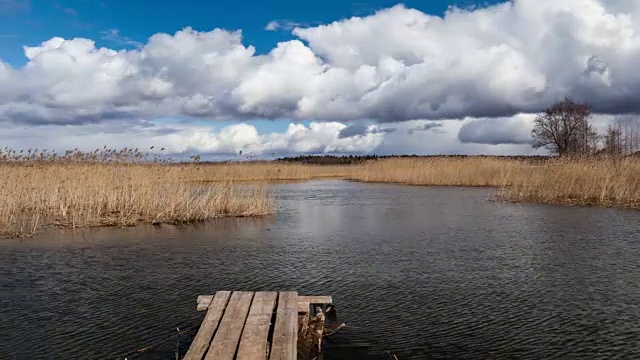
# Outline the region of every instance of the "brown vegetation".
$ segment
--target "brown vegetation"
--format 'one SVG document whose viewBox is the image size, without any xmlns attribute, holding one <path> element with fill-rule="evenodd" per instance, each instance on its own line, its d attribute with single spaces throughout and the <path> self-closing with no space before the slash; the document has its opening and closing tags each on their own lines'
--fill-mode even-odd
<svg viewBox="0 0 640 360">
<path fill-rule="evenodd" d="M 76 151 L 66 155 L 54 157 L 50 154 L 28 158 L 5 154 L 0 163 L 0 236 L 27 236 L 49 227 L 68 228 L 107 226 L 127 226 L 142 223 L 186 223 L 202 221 L 221 216 L 250 216 L 267 214 L 274 211 L 273 202 L 265 187 L 234 184 L 228 181 L 197 185 L 180 179 L 197 164 L 176 165 L 162 164 L 153 159 L 143 164 L 144 156 L 114 155 L 105 159 L 89 158 L 84 154 Z"/>
<path fill-rule="evenodd" d="M 271 162 L 237 162 L 235 163 L 214 163 L 190 164 L 176 164 L 172 165 L 173 170 L 177 177 L 182 181 L 207 183 L 208 182 L 215 182 L 232 181 L 236 182 L 291 181 L 303 180 L 315 178 L 343 178 L 347 176 L 352 167 L 346 165 L 340 166 L 322 166 L 302 164 L 291 164 Z"/>
<path fill-rule="evenodd" d="M 300 180 L 331 177 L 368 182 L 381 182 L 420 185 L 474 186 L 498 188 L 498 198 L 509 201 L 625 207 L 640 209 L 640 159 L 636 157 L 548 158 L 531 160 L 515 158 L 483 157 L 416 157 L 376 159 L 350 165 L 330 165 L 322 166 L 289 162 L 205 163 L 170 163 L 129 150 L 114 152 L 103 158 L 102 149 L 90 154 L 73 151 L 62 156 L 43 155 L 32 151 L 20 156 L 18 152 L 0 153 L 0 236 L 26 236 L 49 227 L 127 226 L 142 223 L 183 223 L 202 221 L 221 216 L 248 216 L 269 214 L 274 211 L 273 201 L 265 186 L 246 182 Z"/>
<path fill-rule="evenodd" d="M 506 187 L 516 174 L 529 166 L 523 162 L 480 157 L 473 158 L 445 158 L 389 159 L 366 163 L 362 166 L 354 167 L 349 175 L 350 179 L 367 182 L 401 183 L 414 185 L 492 187 Z"/>
<path fill-rule="evenodd" d="M 445 186 L 488 187 L 499 188 L 498 197 L 503 200 L 523 202 L 640 208 L 640 159 L 632 157 L 550 158 L 487 157 L 483 156 L 465 157 L 446 157 L 389 158 L 367 161 L 350 165 L 317 165 L 274 162 L 183 165 L 173 165 L 174 176 L 184 182 L 265 181 L 280 181 L 325 178 L 337 178 L 368 182 L 398 183 L 416 185 Z"/>
<path fill-rule="evenodd" d="M 382 160 L 355 167 L 349 177 L 361 181 L 400 183 L 416 185 L 441 185 L 494 187 L 500 189 L 498 197 L 503 200 L 522 202 L 608 206 L 635 208 L 640 210 L 640 161 L 634 157 L 619 158 L 555 159 L 535 165 L 525 161 L 477 157 L 457 159 L 408 159 Z"/>
</svg>

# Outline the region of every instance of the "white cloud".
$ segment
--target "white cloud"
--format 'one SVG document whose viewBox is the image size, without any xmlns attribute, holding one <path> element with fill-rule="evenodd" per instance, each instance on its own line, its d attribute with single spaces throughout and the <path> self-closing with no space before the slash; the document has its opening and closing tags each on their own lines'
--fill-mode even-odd
<svg viewBox="0 0 640 360">
<path fill-rule="evenodd" d="M 107 122 L 79 125 L 43 125 L 37 126 L 0 123 L 0 147 L 8 146 L 15 149 L 42 148 L 61 150 L 75 148 L 90 151 L 98 147 L 121 148 L 125 147 L 147 149 L 154 145 L 155 149 L 165 148 L 165 153 L 178 154 L 198 153 L 211 155 L 232 156 L 241 152 L 247 156 L 268 157 L 274 153 L 278 156 L 285 156 L 308 153 L 317 154 L 327 153 L 340 154 L 369 153 L 384 154 L 533 154 L 543 152 L 531 149 L 530 145 L 517 143 L 520 133 L 515 127 L 508 127 L 504 130 L 498 130 L 498 140 L 486 138 L 486 132 L 480 131 L 469 141 L 464 142 L 459 140 L 461 130 L 468 124 L 480 123 L 482 127 L 487 119 L 470 119 L 462 121 L 453 119 L 437 121 L 417 120 L 381 125 L 356 122 L 350 125 L 337 122 L 312 122 L 308 125 L 290 123 L 285 130 L 278 132 L 264 132 L 249 123 L 240 123 L 218 128 L 213 126 L 171 121 L 114 120 Z M 618 118 L 608 116 L 595 118 L 597 127 L 604 129 L 609 122 Z M 529 117 L 521 115 L 514 118 L 500 120 L 515 124 Z"/>
<path fill-rule="evenodd" d="M 158 123 L 147 121 L 112 121 L 108 123 L 78 125 L 44 125 L 35 127 L 27 125 L 17 125 L 0 122 L 0 144 L 16 149 L 41 148 L 62 150 L 76 147 L 87 152 L 106 145 L 111 148 L 121 148 L 126 147 L 148 149 L 153 145 L 156 149 L 165 148 L 165 152 L 173 154 L 195 153 L 221 155 L 234 155 L 241 151 L 247 155 L 263 156 L 272 154 L 315 153 L 368 153 L 381 144 L 384 138 L 384 133 L 377 131 L 378 125 L 371 125 L 368 131 L 348 137 L 341 137 L 340 133 L 347 125 L 334 122 L 312 122 L 309 126 L 291 123 L 284 132 L 259 133 L 256 127 L 250 124 L 242 123 L 227 126 L 220 129 L 214 129 L 210 126 L 187 124 L 180 122 L 168 122 Z"/>
<path fill-rule="evenodd" d="M 397 5 L 369 16 L 342 20 L 326 25 L 294 29 L 293 33 L 300 39 L 281 43 L 268 54 L 256 55 L 253 47 L 242 44 L 241 33 L 222 30 L 198 32 L 188 28 L 171 35 L 155 34 L 140 49 L 126 50 L 96 48 L 93 40 L 53 38 L 37 46 L 24 47 L 28 63 L 19 69 L 0 64 L 0 120 L 33 124 L 73 124 L 164 116 L 179 116 L 219 119 L 281 118 L 332 121 L 367 119 L 389 122 L 426 118 L 507 117 L 520 112 L 536 112 L 566 95 L 590 102 L 598 112 L 617 114 L 640 112 L 640 73 L 635 70 L 640 54 L 640 5 L 637 1 L 609 0 L 515 0 L 490 7 L 470 10 L 450 10 L 443 19 Z"/>
<path fill-rule="evenodd" d="M 458 138 L 458 134 L 465 123 L 477 120 L 469 118 L 462 121 L 449 119 L 436 122 L 429 120 L 414 120 L 395 124 L 395 131 L 386 135 L 382 144 L 374 151 L 378 154 L 419 154 L 442 155 L 468 154 L 501 155 L 520 155 L 543 154 L 542 150 L 533 150 L 529 144 L 515 144 L 511 143 L 489 144 L 468 142 L 463 144 Z"/>
<path fill-rule="evenodd" d="M 510 118 L 492 118 L 470 119 L 466 120 L 462 125 L 458 133 L 458 139 L 463 143 L 487 144 L 491 145 L 508 144 L 520 144 L 531 145 L 532 141 L 531 133 L 536 115 L 534 114 L 519 114 Z"/>
<path fill-rule="evenodd" d="M 101 145 L 118 146 L 166 146 L 176 153 L 197 152 L 216 154 L 294 152 L 461 153 L 531 153 L 529 138 L 532 114 L 567 95 L 591 103 L 599 114 L 594 120 L 598 129 L 619 116 L 640 113 L 640 72 L 635 70 L 640 53 L 640 2 L 624 0 L 517 0 L 489 7 L 449 11 L 444 18 L 433 16 L 399 5 L 368 16 L 340 20 L 326 25 L 310 26 L 280 19 L 267 24 L 266 30 L 292 30 L 297 39 L 279 43 L 267 54 L 257 55 L 253 46 L 242 43 L 242 32 L 218 29 L 203 33 L 187 28 L 172 34 L 157 33 L 141 45 L 113 30 L 101 34 L 115 46 L 132 45 L 135 49 L 123 50 L 96 47 L 92 39 L 54 37 L 36 46 L 25 46 L 26 65 L 16 68 L 0 61 L 0 140 L 3 146 L 63 148 Z M 285 132 L 264 134 L 250 124 L 251 119 L 313 120 L 310 126 L 292 124 Z M 190 119 L 233 120 L 245 122 L 221 129 L 188 123 Z M 158 124 L 148 120 L 160 118 L 175 118 L 187 121 Z M 371 121 L 388 124 L 370 126 Z M 360 124 L 348 121 L 369 120 Z"/>
<path fill-rule="evenodd" d="M 545 154 L 543 149 L 533 150 L 530 145 L 530 132 L 535 114 L 519 114 L 510 118 L 467 118 L 462 121 L 454 119 L 438 120 L 413 120 L 382 125 L 362 122 L 347 124 L 336 122 L 311 122 L 308 126 L 291 122 L 285 130 L 278 132 L 264 132 L 249 123 L 242 123 L 221 127 L 178 121 L 114 120 L 107 122 L 79 125 L 39 125 L 0 123 L 0 147 L 8 146 L 17 149 L 37 148 L 58 149 L 79 148 L 83 150 L 93 150 L 104 145 L 113 148 L 127 147 L 145 149 L 154 146 L 156 150 L 165 147 L 165 153 L 178 154 L 196 153 L 226 157 L 236 155 L 241 151 L 246 156 L 268 157 L 274 153 L 279 157 L 307 153 L 318 154 L 326 153 L 341 154 L 367 153 L 386 154 L 471 154 L 503 155 L 514 154 Z M 610 123 L 638 123 L 640 116 L 620 116 L 598 115 L 593 118 L 594 127 L 602 134 Z"/>
<path fill-rule="evenodd" d="M 281 25 L 279 21 L 273 20 L 275 21 L 271 21 L 265 26 L 265 30 L 270 31 L 276 31 L 280 29 L 281 27 Z"/>
<path fill-rule="evenodd" d="M 267 23 L 267 24 L 264 29 L 268 31 L 290 31 L 297 27 L 306 26 L 305 24 L 289 20 L 274 20 Z"/>
</svg>

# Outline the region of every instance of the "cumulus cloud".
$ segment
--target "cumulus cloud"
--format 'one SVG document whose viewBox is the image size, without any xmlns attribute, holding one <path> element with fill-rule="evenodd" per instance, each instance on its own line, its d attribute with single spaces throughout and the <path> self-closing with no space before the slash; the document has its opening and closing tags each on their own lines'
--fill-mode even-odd
<svg viewBox="0 0 640 360">
<path fill-rule="evenodd" d="M 96 47 L 93 40 L 52 38 L 39 45 L 24 47 L 28 62 L 25 66 L 16 68 L 0 63 L 0 120 L 24 124 L 85 124 L 106 121 L 170 116 L 213 119 L 286 118 L 325 121 L 376 120 L 380 122 L 395 122 L 416 119 L 444 119 L 472 117 L 506 117 L 519 113 L 534 113 L 567 95 L 593 104 L 595 112 L 617 114 L 640 113 L 640 73 L 635 69 L 640 54 L 640 2 L 625 0 L 516 0 L 493 6 L 468 10 L 452 9 L 443 17 L 433 16 L 399 5 L 365 17 L 355 17 L 324 25 L 293 29 L 296 39 L 280 43 L 267 54 L 257 55 L 253 46 L 243 44 L 240 31 L 217 30 L 200 32 L 187 28 L 174 34 L 154 34 L 140 49 L 122 50 Z M 283 23 L 273 23 L 270 28 L 281 28 Z M 8 4 L 28 3 L 4 0 Z"/>
<path fill-rule="evenodd" d="M 176 154 L 195 153 L 217 155 L 235 155 L 241 152 L 247 155 L 263 156 L 272 154 L 317 153 L 367 153 L 375 149 L 384 140 L 384 134 L 376 132 L 374 128 L 355 137 L 342 138 L 338 135 L 347 125 L 334 122 L 312 122 L 308 126 L 291 123 L 284 132 L 260 133 L 254 125 L 243 123 L 231 125 L 216 130 L 210 126 L 187 124 L 183 122 L 124 121 L 115 120 L 108 123 L 101 123 L 82 125 L 43 125 L 37 127 L 0 123 L 0 143 L 11 148 L 34 148 L 61 149 L 77 148 L 87 151 L 103 145 L 113 148 L 129 147 L 133 148 L 148 149 L 153 145 L 156 149 L 165 148 L 166 153 Z"/>
<path fill-rule="evenodd" d="M 392 128 L 387 128 L 372 124 L 367 124 L 363 122 L 357 122 L 347 126 L 342 129 L 339 134 L 339 138 L 346 138 L 358 136 L 365 136 L 369 134 L 384 134 L 393 132 L 396 129 Z"/>
<path fill-rule="evenodd" d="M 342 138 L 346 138 L 350 137 L 363 135 L 367 133 L 368 131 L 369 126 L 367 124 L 363 123 L 356 123 L 354 124 L 346 127 L 342 129 L 339 133 L 339 137 Z"/>
<path fill-rule="evenodd" d="M 510 118 L 493 118 L 473 119 L 464 122 L 458 133 L 458 139 L 463 143 L 470 143 L 496 145 L 501 144 L 526 144 L 530 145 L 532 142 L 531 132 L 535 115 L 524 114 L 520 114 Z"/>
<path fill-rule="evenodd" d="M 436 129 L 443 126 L 442 123 L 436 122 L 428 122 L 430 123 L 421 124 L 407 130 L 407 134 L 412 135 L 416 132 L 421 131 L 427 131 L 431 130 Z"/>
<path fill-rule="evenodd" d="M 419 128 L 429 127 L 435 123 L 429 120 L 414 120 L 395 124 L 396 131 L 386 135 L 382 144 L 374 151 L 378 154 L 421 154 L 444 155 L 460 154 L 485 155 L 520 155 L 543 154 L 544 150 L 531 148 L 530 144 L 502 144 L 494 145 L 475 143 L 464 143 L 458 140 L 457 136 L 465 122 L 470 120 L 461 121 L 454 119 L 448 119 L 438 122 L 439 126 L 427 131 L 415 131 L 412 136 L 408 134 L 409 130 Z"/>
</svg>

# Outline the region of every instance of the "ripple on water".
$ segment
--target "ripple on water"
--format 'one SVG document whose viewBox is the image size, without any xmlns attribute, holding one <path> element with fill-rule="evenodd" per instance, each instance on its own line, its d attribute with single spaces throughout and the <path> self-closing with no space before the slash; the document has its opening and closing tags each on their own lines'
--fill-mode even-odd
<svg viewBox="0 0 640 360">
<path fill-rule="evenodd" d="M 333 181 L 277 185 L 280 214 L 268 219 L 226 219 L 195 227 L 141 227 L 123 230 L 97 229 L 76 237 L 62 233 L 24 241 L 5 241 L 0 244 L 1 296 L 0 358 L 113 359 L 174 334 L 177 325 L 184 329 L 199 324 L 203 314 L 195 312 L 195 296 L 221 289 L 297 289 L 300 293 L 333 295 L 340 319 L 349 325 L 326 341 L 326 359 L 388 359 L 388 351 L 403 359 L 483 359 L 492 358 L 553 359 L 640 359 L 640 261 L 639 213 L 623 210 L 508 204 L 487 201 L 491 193 L 484 189 L 434 188 L 363 184 Z M 194 333 L 161 344 L 141 358 L 173 358 L 176 347 L 184 353 Z"/>
</svg>

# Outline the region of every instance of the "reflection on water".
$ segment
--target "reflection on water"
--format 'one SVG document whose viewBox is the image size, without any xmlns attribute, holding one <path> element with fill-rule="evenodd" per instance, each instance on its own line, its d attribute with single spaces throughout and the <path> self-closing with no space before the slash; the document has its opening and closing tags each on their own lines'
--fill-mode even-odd
<svg viewBox="0 0 640 360">
<path fill-rule="evenodd" d="M 476 358 L 585 359 L 640 358 L 640 216 L 638 211 L 533 205 L 504 204 L 490 201 L 490 189 L 436 188 L 362 184 L 338 180 L 274 185 L 279 199 L 279 215 L 260 219 L 225 219 L 194 227 L 154 226 L 51 234 L 36 239 L 0 241 L 1 296 L 0 359 L 113 359 L 176 333 L 175 326 L 186 328 L 199 323 L 203 314 L 195 311 L 195 296 L 221 289 L 246 289 L 255 290 L 294 289 L 305 294 L 334 295 L 340 319 L 349 325 L 328 340 L 325 359 L 388 359 L 387 350 L 405 359 Z M 176 337 L 147 353 L 143 358 L 174 359 Z M 182 336 L 178 347 L 183 354 L 193 335 Z"/>
</svg>

